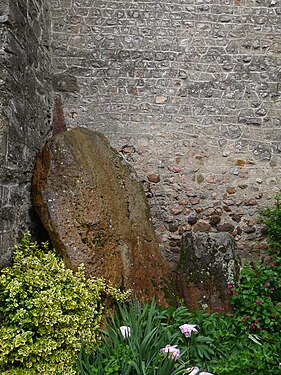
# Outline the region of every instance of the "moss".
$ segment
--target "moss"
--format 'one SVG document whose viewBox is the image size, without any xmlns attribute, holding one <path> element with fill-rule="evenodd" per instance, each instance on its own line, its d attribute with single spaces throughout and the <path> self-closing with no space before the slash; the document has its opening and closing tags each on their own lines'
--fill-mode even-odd
<svg viewBox="0 0 281 375">
<path fill-rule="evenodd" d="M 170 306 L 178 306 L 183 305 L 183 302 L 177 289 L 175 284 L 173 280 L 171 279 L 162 278 L 162 291 L 164 292 L 165 298 L 165 299 Z"/>
<path fill-rule="evenodd" d="M 232 259 L 233 254 L 232 253 L 232 244 L 230 240 L 226 241 L 222 238 L 205 234 L 198 235 L 192 234 L 187 236 L 181 247 L 180 260 L 178 264 L 177 273 L 182 284 L 178 286 L 183 294 L 189 298 L 189 290 L 197 290 L 206 293 L 209 297 L 211 302 L 211 297 L 219 298 L 222 302 L 228 299 L 226 293 L 228 283 L 232 283 L 237 277 L 235 266 L 237 259 Z"/>
</svg>

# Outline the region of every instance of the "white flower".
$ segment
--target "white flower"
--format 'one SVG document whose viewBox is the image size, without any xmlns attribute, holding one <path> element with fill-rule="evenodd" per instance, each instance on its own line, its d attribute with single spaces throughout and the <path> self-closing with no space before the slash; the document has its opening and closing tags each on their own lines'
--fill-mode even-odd
<svg viewBox="0 0 281 375">
<path fill-rule="evenodd" d="M 160 352 L 163 353 L 172 353 L 168 356 L 172 359 L 178 359 L 180 355 L 180 351 L 177 347 L 177 345 L 172 346 L 170 345 L 166 345 L 165 347 L 160 349 Z"/>
<path fill-rule="evenodd" d="M 199 368 L 197 367 L 193 367 L 191 368 L 187 368 L 185 371 L 186 374 L 191 375 L 195 375 L 199 372 Z M 197 375 L 214 375 L 208 372 L 201 372 Z"/>
<path fill-rule="evenodd" d="M 199 368 L 197 367 L 191 367 L 193 368 L 188 368 L 186 369 L 186 373 L 189 375 L 194 375 L 198 373 L 199 372 Z"/>
<path fill-rule="evenodd" d="M 125 338 L 129 337 L 131 334 L 131 330 L 129 326 L 121 326 L 120 329 L 122 336 Z"/>
<path fill-rule="evenodd" d="M 184 324 L 179 327 L 179 328 L 181 332 L 185 335 L 186 338 L 191 337 L 192 332 L 194 332 L 194 334 L 198 334 L 198 332 L 196 328 L 195 329 L 196 325 L 192 324 Z"/>
</svg>

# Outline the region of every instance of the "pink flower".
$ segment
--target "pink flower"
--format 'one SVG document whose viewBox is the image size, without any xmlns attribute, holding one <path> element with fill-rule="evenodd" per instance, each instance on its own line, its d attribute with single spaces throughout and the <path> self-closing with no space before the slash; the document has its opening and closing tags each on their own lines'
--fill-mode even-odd
<svg viewBox="0 0 281 375">
<path fill-rule="evenodd" d="M 120 329 L 121 333 L 124 338 L 128 338 L 131 334 L 131 330 L 129 326 L 121 326 Z"/>
<path fill-rule="evenodd" d="M 272 262 L 271 261 L 269 265 L 272 267 L 274 267 L 276 265 Z"/>
<path fill-rule="evenodd" d="M 194 334 L 198 334 L 198 332 L 196 328 L 195 329 L 196 325 L 190 324 L 184 324 L 179 327 L 179 328 L 181 332 L 185 335 L 186 338 L 191 337 L 192 332 L 194 332 Z"/>
<path fill-rule="evenodd" d="M 268 287 L 270 285 L 267 283 L 265 283 L 265 286 Z"/>
<path fill-rule="evenodd" d="M 233 287 L 232 284 L 228 284 L 227 288 L 230 289 Z"/>
<path fill-rule="evenodd" d="M 168 344 L 163 348 L 160 349 L 160 352 L 163 353 L 170 353 L 168 357 L 174 360 L 178 359 L 180 355 L 180 351 L 181 350 L 177 349 L 177 345 L 172 346 Z"/>
<path fill-rule="evenodd" d="M 271 291 L 274 291 L 276 289 L 274 288 L 270 288 Z"/>
<path fill-rule="evenodd" d="M 262 305 L 262 302 L 257 300 L 255 301 L 258 305 Z"/>
</svg>

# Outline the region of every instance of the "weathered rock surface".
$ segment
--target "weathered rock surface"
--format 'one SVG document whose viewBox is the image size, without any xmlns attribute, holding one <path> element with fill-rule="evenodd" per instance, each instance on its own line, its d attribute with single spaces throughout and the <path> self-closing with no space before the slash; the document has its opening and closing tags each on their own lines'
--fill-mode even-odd
<svg viewBox="0 0 281 375">
<path fill-rule="evenodd" d="M 122 157 L 110 145 L 104 136 L 100 133 L 81 128 L 76 129 L 59 134 L 50 139 L 37 159 L 33 182 L 33 194 L 35 207 L 42 221 L 48 232 L 53 244 L 63 255 L 66 266 L 72 269 L 76 270 L 79 264 L 84 263 L 87 276 L 92 275 L 110 280 L 115 286 L 122 286 L 133 289 L 141 300 L 150 299 L 155 296 L 159 304 L 165 302 L 164 294 L 161 288 L 162 278 L 169 278 L 169 268 L 160 254 L 144 193 L 134 171 Z"/>
<path fill-rule="evenodd" d="M 181 256 L 176 275 L 176 284 L 181 297 L 191 309 L 206 307 L 212 309 L 216 307 L 229 310 L 229 300 L 227 290 L 228 284 L 233 284 L 238 276 L 240 262 L 238 257 L 235 243 L 232 236 L 228 233 L 203 233 L 198 232 L 194 233 L 188 233 L 182 237 Z"/>
</svg>

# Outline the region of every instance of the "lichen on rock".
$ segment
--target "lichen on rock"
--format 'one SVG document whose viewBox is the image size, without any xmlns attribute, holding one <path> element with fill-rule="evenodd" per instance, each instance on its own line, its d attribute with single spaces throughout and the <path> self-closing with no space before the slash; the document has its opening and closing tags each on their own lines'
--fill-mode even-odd
<svg viewBox="0 0 281 375">
<path fill-rule="evenodd" d="M 228 284 L 233 284 L 237 279 L 240 267 L 240 262 L 233 237 L 228 232 L 212 233 L 193 232 L 195 233 L 189 233 L 183 236 L 181 250 L 181 256 L 176 275 L 176 283 L 180 295 L 191 309 L 200 308 L 205 305 L 211 308 L 218 306 L 229 310 L 229 304 L 227 290 Z"/>
</svg>

